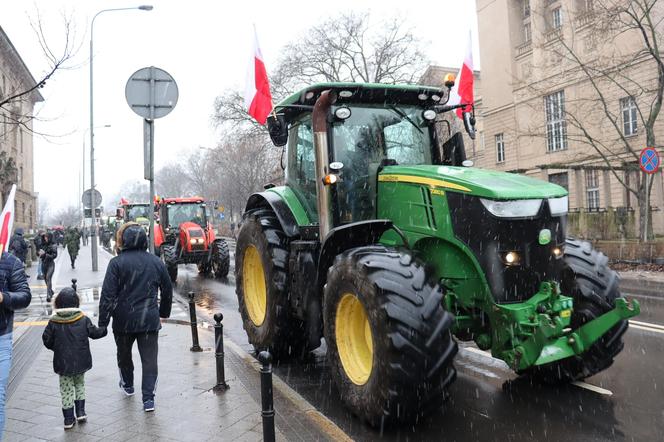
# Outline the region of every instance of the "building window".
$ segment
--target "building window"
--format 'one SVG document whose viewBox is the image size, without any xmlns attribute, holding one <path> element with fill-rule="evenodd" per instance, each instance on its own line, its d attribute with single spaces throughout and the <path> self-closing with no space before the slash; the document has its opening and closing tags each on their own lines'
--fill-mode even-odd
<svg viewBox="0 0 664 442">
<path fill-rule="evenodd" d="M 620 99 L 620 106 L 622 115 L 624 135 L 628 136 L 637 135 L 637 109 L 635 101 L 633 97 L 628 97 Z"/>
<path fill-rule="evenodd" d="M 552 12 L 552 28 L 555 29 L 560 29 L 562 26 L 562 11 L 560 7 L 555 7 L 557 8 L 552 9 L 551 14 Z"/>
<path fill-rule="evenodd" d="M 523 0 L 523 17 L 525 18 L 530 17 L 531 12 L 530 7 L 530 0 Z"/>
<path fill-rule="evenodd" d="M 479 134 L 479 150 L 484 150 L 485 148 L 485 136 L 483 131 L 480 131 Z"/>
<path fill-rule="evenodd" d="M 503 133 L 500 133 L 495 135 L 496 155 L 497 160 L 496 158 L 497 163 L 501 163 L 505 161 L 505 150 L 504 137 Z"/>
<path fill-rule="evenodd" d="M 559 91 L 552 94 L 545 96 L 545 103 L 546 119 L 547 151 L 552 152 L 567 149 L 567 134 L 565 116 L 565 104 L 564 91 Z"/>
<path fill-rule="evenodd" d="M 562 173 L 557 173 L 549 174 L 548 179 L 550 183 L 556 184 L 564 188 L 569 191 L 569 182 L 568 175 L 567 171 Z"/>
<path fill-rule="evenodd" d="M 18 181 L 18 187 L 21 189 L 25 188 L 23 186 L 23 166 L 20 166 L 19 170 Z"/>
<path fill-rule="evenodd" d="M 26 210 L 25 202 L 22 202 L 22 220 L 25 224 L 26 218 L 26 213 L 25 208 Z"/>
<path fill-rule="evenodd" d="M 586 183 L 587 205 L 589 211 L 595 211 L 599 210 L 600 203 L 599 188 L 599 179 L 597 170 L 586 170 L 585 173 L 586 179 Z"/>
<path fill-rule="evenodd" d="M 523 28 L 524 36 L 524 42 L 531 42 L 532 37 L 531 28 L 531 24 L 529 23 L 525 23 Z"/>
</svg>

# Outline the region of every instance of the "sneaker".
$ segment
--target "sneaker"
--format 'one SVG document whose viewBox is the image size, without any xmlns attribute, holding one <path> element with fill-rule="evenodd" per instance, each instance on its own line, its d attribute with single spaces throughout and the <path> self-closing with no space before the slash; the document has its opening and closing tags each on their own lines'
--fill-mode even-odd
<svg viewBox="0 0 664 442">
<path fill-rule="evenodd" d="M 120 381 L 119 386 L 126 396 L 132 396 L 135 394 L 134 387 L 132 386 L 128 386 L 124 385 L 122 381 Z"/>
<path fill-rule="evenodd" d="M 154 400 L 147 400 L 143 402 L 143 408 L 145 412 L 151 412 L 155 410 Z"/>
</svg>

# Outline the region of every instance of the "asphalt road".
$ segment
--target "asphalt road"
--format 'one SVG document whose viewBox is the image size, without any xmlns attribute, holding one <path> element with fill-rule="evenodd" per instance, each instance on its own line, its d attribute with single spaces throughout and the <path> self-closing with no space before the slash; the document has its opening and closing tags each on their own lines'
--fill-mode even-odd
<svg viewBox="0 0 664 442">
<path fill-rule="evenodd" d="M 428 440 L 463 441 L 490 440 L 510 441 L 533 440 L 596 441 L 614 440 L 641 441 L 661 440 L 664 428 L 664 295 L 634 295 L 641 303 L 642 311 L 624 337 L 625 348 L 611 368 L 581 383 L 560 387 L 546 387 L 535 385 L 515 376 L 505 364 L 472 346 L 462 345 L 455 361 L 459 376 L 451 389 L 451 398 L 445 407 L 416 426 L 376 429 L 370 428 L 346 411 L 330 378 L 324 348 L 317 350 L 308 360 L 283 363 L 275 367 L 275 373 L 354 439 L 362 441 L 379 440 L 396 441 Z M 199 318 L 212 322 L 212 314 L 223 311 L 225 335 L 249 352 L 253 351 L 246 338 L 238 311 L 234 279 L 232 274 L 226 282 L 198 276 L 195 266 L 180 266 L 177 292 L 184 294 L 190 290 L 196 291 Z"/>
</svg>

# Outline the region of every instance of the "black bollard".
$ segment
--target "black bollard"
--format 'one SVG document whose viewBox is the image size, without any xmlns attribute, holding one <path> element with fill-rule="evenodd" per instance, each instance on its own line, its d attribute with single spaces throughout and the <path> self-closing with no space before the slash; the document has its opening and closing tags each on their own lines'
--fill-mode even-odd
<svg viewBox="0 0 664 442">
<path fill-rule="evenodd" d="M 77 291 L 77 280 L 78 279 L 75 278 L 71 279 L 72 283 L 72 287 L 74 291 Z"/>
<path fill-rule="evenodd" d="M 262 410 L 261 414 L 263 426 L 263 442 L 275 442 L 275 431 L 274 420 L 275 412 L 273 406 L 272 370 L 271 363 L 272 357 L 268 351 L 261 351 L 258 356 L 259 361 L 262 365 L 260 371 L 261 375 L 261 388 Z"/>
<path fill-rule="evenodd" d="M 222 313 L 214 314 L 215 326 L 215 351 L 216 367 L 217 383 L 213 389 L 218 392 L 227 390 L 229 387 L 225 380 L 224 355 L 223 330 L 223 326 L 221 322 L 223 319 Z"/>
<path fill-rule="evenodd" d="M 189 297 L 189 304 L 190 320 L 192 336 L 192 347 L 189 349 L 193 352 L 201 352 L 202 348 L 200 347 L 199 342 L 197 326 L 197 321 L 195 308 L 194 297 L 195 296 L 193 290 L 188 293 Z"/>
</svg>

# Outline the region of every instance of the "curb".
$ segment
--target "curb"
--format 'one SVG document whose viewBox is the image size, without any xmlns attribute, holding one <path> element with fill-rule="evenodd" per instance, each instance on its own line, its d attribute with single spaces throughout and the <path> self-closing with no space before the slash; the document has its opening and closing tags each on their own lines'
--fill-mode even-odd
<svg viewBox="0 0 664 442">
<path fill-rule="evenodd" d="M 297 408 L 310 421 L 324 434 L 335 441 L 353 442 L 353 439 L 347 435 L 344 431 L 328 418 L 317 410 L 314 406 L 282 380 L 276 374 L 272 376 L 273 382 L 273 387 L 277 390 Z M 229 349 L 245 363 L 257 372 L 260 372 L 261 365 L 253 356 L 245 351 L 228 336 L 224 333 L 224 346 Z M 192 325 L 189 321 L 174 319 L 162 319 L 162 322 L 177 325 Z M 214 331 L 214 325 L 208 323 L 208 321 L 199 321 L 198 328 Z"/>
<path fill-rule="evenodd" d="M 643 278 L 629 278 L 621 277 L 620 284 L 619 286 L 621 291 L 636 295 L 641 295 L 664 299 L 664 282 L 654 281 Z"/>
</svg>

